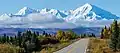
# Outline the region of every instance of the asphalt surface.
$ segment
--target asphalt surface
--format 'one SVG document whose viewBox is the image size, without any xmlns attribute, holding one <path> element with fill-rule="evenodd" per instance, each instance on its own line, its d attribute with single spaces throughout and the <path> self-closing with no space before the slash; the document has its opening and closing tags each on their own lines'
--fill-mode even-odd
<svg viewBox="0 0 120 53">
<path fill-rule="evenodd" d="M 56 52 L 53 53 L 86 53 L 86 51 L 89 39 L 87 38 L 83 39 L 81 39 L 70 45 Z"/>
</svg>

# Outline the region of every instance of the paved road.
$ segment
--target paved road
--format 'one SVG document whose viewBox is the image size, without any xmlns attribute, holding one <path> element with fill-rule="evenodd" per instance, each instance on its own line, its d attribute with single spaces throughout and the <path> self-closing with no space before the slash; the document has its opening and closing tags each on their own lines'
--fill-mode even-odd
<svg viewBox="0 0 120 53">
<path fill-rule="evenodd" d="M 56 52 L 53 53 L 87 53 L 85 51 L 87 47 L 89 39 L 85 38 L 87 39 L 81 39 L 74 43 L 60 50 Z"/>
</svg>

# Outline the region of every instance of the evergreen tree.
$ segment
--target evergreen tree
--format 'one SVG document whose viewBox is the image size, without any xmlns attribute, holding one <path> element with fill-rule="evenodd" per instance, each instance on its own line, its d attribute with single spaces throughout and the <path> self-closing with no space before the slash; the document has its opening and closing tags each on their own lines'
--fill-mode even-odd
<svg viewBox="0 0 120 53">
<path fill-rule="evenodd" d="M 9 36 L 6 37 L 6 42 L 9 42 Z"/>
<path fill-rule="evenodd" d="M 104 29 L 103 34 L 104 37 L 102 38 L 107 38 L 105 39 L 109 38 L 108 31 L 107 27 L 105 25 Z"/>
<path fill-rule="evenodd" d="M 32 42 L 36 42 L 37 36 L 36 31 L 35 33 L 34 31 L 33 36 L 31 40 Z"/>
<path fill-rule="evenodd" d="M 45 33 L 45 37 L 48 37 L 49 36 L 48 33 Z"/>
<path fill-rule="evenodd" d="M 6 34 L 4 34 L 3 39 L 3 43 L 7 42 L 6 41 Z"/>
<path fill-rule="evenodd" d="M 101 39 L 103 39 L 104 35 L 104 33 L 103 35 L 104 29 L 102 27 L 101 35 Z"/>
<path fill-rule="evenodd" d="M 102 29 L 101 34 L 101 39 L 109 39 L 111 35 L 111 31 L 109 27 L 108 29 L 106 26 Z"/>
<path fill-rule="evenodd" d="M 14 39 L 17 40 L 17 38 L 18 37 L 14 36 Z"/>
<path fill-rule="evenodd" d="M 80 34 L 80 37 L 83 38 L 84 38 L 83 34 Z"/>
<path fill-rule="evenodd" d="M 26 33 L 26 35 L 27 37 L 25 38 L 30 39 L 32 35 L 32 33 L 29 29 Z"/>
<path fill-rule="evenodd" d="M 2 37 L 0 35 L 0 44 L 2 41 Z"/>
<path fill-rule="evenodd" d="M 118 38 L 119 34 L 119 28 L 116 20 L 114 20 L 113 24 L 111 26 L 112 30 L 111 28 L 112 32 L 112 34 L 110 40 L 110 48 L 114 50 L 112 51 L 117 51 Z"/>
<path fill-rule="evenodd" d="M 22 39 L 21 34 L 22 33 L 18 31 L 18 35 L 17 33 L 18 39 L 18 43 L 21 48 Z"/>
<path fill-rule="evenodd" d="M 91 37 L 92 35 L 92 37 L 96 37 L 95 34 L 92 33 Z"/>
<path fill-rule="evenodd" d="M 45 35 L 46 33 L 47 32 L 43 31 L 42 35 Z"/>
<path fill-rule="evenodd" d="M 37 36 L 39 36 L 39 32 L 36 32 Z"/>
<path fill-rule="evenodd" d="M 86 34 L 83 34 L 84 39 L 86 36 Z"/>
<path fill-rule="evenodd" d="M 111 28 L 110 26 L 108 29 L 109 40 L 110 38 L 112 33 Z"/>
<path fill-rule="evenodd" d="M 119 36 L 118 37 L 118 42 L 117 47 L 119 50 L 120 52 L 120 28 L 116 29 L 119 30 L 117 32 Z"/>
<path fill-rule="evenodd" d="M 51 37 L 51 34 L 48 34 L 49 37 Z"/>
<path fill-rule="evenodd" d="M 13 43 L 13 37 L 10 37 L 10 42 Z"/>
<path fill-rule="evenodd" d="M 35 51 L 37 51 L 41 49 L 41 45 L 40 42 L 36 36 L 35 43 Z"/>
<path fill-rule="evenodd" d="M 34 31 L 33 36 L 36 40 L 37 36 L 36 31 L 35 33 Z"/>
</svg>

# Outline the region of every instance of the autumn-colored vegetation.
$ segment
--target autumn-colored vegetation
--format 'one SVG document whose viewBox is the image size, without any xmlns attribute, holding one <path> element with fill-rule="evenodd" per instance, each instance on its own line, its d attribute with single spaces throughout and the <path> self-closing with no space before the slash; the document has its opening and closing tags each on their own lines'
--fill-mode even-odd
<svg viewBox="0 0 120 53">
<path fill-rule="evenodd" d="M 21 48 L 8 44 L 0 44 L 0 53 L 19 53 L 25 49 Z"/>
<path fill-rule="evenodd" d="M 40 35 L 39 32 L 35 32 L 28 30 L 24 32 L 18 32 L 16 36 L 8 36 L 5 34 L 2 36 L 0 36 L 0 44 L 2 44 L 0 48 L 0 52 L 1 53 L 1 52 L 4 53 L 4 52 L 6 49 L 10 49 L 7 51 L 11 50 L 10 51 L 14 53 L 20 52 L 18 53 L 28 53 L 37 52 L 44 51 L 44 50 L 48 52 L 46 53 L 50 53 L 58 50 L 66 46 L 67 46 L 72 43 L 72 40 L 76 40 L 74 39 L 79 38 L 79 36 L 71 30 L 65 31 L 59 30 L 58 29 L 57 34 L 53 35 L 46 33 L 48 32 L 43 31 L 42 35 L 41 33 Z M 4 45 L 5 43 L 5 46 L 2 47 L 2 45 Z M 16 51 L 11 51 L 12 49 Z M 24 50 L 19 49 L 21 48 Z M 17 50 L 15 49 L 18 48 Z M 7 52 L 9 53 L 11 52 Z M 6 52 L 5 53 L 8 53 Z"/>
<path fill-rule="evenodd" d="M 120 24 L 118 24 L 117 20 L 114 20 L 114 21 L 111 25 L 110 27 L 106 27 L 106 26 L 102 29 L 101 34 L 100 40 L 99 38 L 94 38 L 90 39 L 89 47 L 88 48 L 88 52 L 93 53 L 120 53 Z"/>
<path fill-rule="evenodd" d="M 109 47 L 109 39 L 103 39 L 95 38 L 91 38 L 89 42 L 89 45 L 87 50 L 88 52 L 86 53 L 114 53 L 112 51 Z"/>
</svg>

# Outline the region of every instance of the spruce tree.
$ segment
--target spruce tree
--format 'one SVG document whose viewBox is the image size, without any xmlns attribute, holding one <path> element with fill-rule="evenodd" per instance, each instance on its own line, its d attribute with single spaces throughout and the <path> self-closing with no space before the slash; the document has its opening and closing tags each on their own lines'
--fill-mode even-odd
<svg viewBox="0 0 120 53">
<path fill-rule="evenodd" d="M 13 37 L 10 37 L 10 42 L 13 43 Z"/>
<path fill-rule="evenodd" d="M 26 33 L 26 38 L 29 39 L 31 38 L 32 34 L 32 33 L 29 29 Z"/>
<path fill-rule="evenodd" d="M 35 31 L 33 34 L 33 36 L 31 42 L 35 42 L 37 38 L 37 35 Z"/>
<path fill-rule="evenodd" d="M 92 37 L 96 37 L 94 33 L 92 33 L 91 37 L 92 35 Z"/>
<path fill-rule="evenodd" d="M 104 37 L 103 33 L 104 31 L 103 27 L 102 29 L 101 34 L 101 39 L 105 38 Z"/>
<path fill-rule="evenodd" d="M 39 32 L 36 32 L 37 36 L 39 36 Z"/>
<path fill-rule="evenodd" d="M 21 32 L 18 31 L 18 35 L 17 33 L 18 39 L 18 43 L 21 48 L 22 39 L 21 41 Z"/>
<path fill-rule="evenodd" d="M 2 41 L 2 37 L 0 35 L 0 44 Z"/>
<path fill-rule="evenodd" d="M 118 37 L 118 42 L 117 47 L 120 51 L 120 32 L 119 34 L 120 31 L 119 31 L 118 31 L 119 36 Z M 120 30 L 120 27 L 119 29 L 118 30 Z"/>
<path fill-rule="evenodd" d="M 6 41 L 6 34 L 4 34 L 3 39 L 3 43 L 7 42 Z"/>
<path fill-rule="evenodd" d="M 42 35 L 45 35 L 46 33 L 47 32 L 43 31 Z"/>
<path fill-rule="evenodd" d="M 6 39 L 7 42 L 9 42 L 9 36 L 7 36 Z"/>
<path fill-rule="evenodd" d="M 103 35 L 104 37 L 102 38 L 108 39 L 109 37 L 108 31 L 109 32 L 106 26 L 104 28 Z"/>
<path fill-rule="evenodd" d="M 117 51 L 118 38 L 119 34 L 119 28 L 116 20 L 115 19 L 111 27 L 112 28 L 111 31 L 112 29 L 112 34 L 110 40 L 110 48 L 114 50 L 112 51 Z"/>
</svg>

